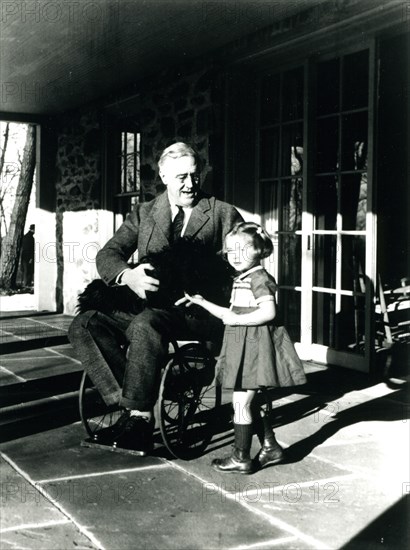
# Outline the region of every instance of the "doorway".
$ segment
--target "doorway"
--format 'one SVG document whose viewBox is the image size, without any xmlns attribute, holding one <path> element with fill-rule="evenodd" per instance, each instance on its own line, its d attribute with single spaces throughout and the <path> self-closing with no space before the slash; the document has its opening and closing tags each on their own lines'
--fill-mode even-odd
<svg viewBox="0 0 410 550">
<path fill-rule="evenodd" d="M 375 248 L 376 241 L 373 202 L 374 180 L 371 168 L 374 144 L 374 44 L 365 48 L 311 61 L 277 72 L 264 74 L 260 81 L 257 170 L 259 212 L 262 222 L 274 238 L 274 253 L 265 265 L 279 283 L 278 301 L 284 320 L 304 359 L 310 359 L 368 371 L 373 348 L 371 333 L 373 295 L 376 277 Z"/>
<path fill-rule="evenodd" d="M 36 309 L 36 300 L 34 293 L 36 255 L 35 250 L 35 235 L 37 168 L 36 125 L 25 123 L 0 120 L 0 277 L 1 311 L 28 311 Z"/>
</svg>

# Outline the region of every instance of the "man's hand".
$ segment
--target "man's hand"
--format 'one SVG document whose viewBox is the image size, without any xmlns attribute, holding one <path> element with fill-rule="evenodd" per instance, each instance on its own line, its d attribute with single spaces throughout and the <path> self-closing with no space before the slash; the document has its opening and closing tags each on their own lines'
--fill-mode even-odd
<svg viewBox="0 0 410 550">
<path fill-rule="evenodd" d="M 151 264 L 146 263 L 138 265 L 135 269 L 127 269 L 122 276 L 122 282 L 128 286 L 132 290 L 142 299 L 146 299 L 146 291 L 157 291 L 159 287 L 159 281 L 146 273 L 146 270 L 150 271 L 154 269 Z"/>
</svg>

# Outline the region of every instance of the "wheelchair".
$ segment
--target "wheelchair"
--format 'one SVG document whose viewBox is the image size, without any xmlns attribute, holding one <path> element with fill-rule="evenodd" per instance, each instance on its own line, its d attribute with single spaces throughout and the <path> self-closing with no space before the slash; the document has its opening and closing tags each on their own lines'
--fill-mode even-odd
<svg viewBox="0 0 410 550">
<path fill-rule="evenodd" d="M 202 454 L 211 441 L 218 416 L 218 410 L 221 405 L 221 387 L 215 377 L 215 358 L 211 351 L 209 342 L 191 342 L 187 343 L 171 341 L 168 359 L 161 372 L 159 396 L 155 407 L 156 427 L 154 434 L 154 443 L 160 439 L 173 457 L 185 460 L 189 460 Z M 117 405 L 107 406 L 92 383 L 85 371 L 82 377 L 79 393 L 79 408 L 81 420 L 88 435 L 89 446 L 98 445 L 98 431 L 103 428 L 109 428 L 118 420 L 124 409 Z"/>
</svg>

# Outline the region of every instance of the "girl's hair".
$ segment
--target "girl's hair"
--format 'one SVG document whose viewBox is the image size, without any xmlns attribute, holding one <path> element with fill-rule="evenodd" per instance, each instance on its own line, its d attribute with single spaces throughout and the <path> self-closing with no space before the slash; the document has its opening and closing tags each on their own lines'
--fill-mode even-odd
<svg viewBox="0 0 410 550">
<path fill-rule="evenodd" d="M 228 234 L 227 236 L 246 235 L 261 259 L 266 258 L 273 252 L 273 243 L 267 232 L 258 224 L 253 222 L 241 222 L 236 224 Z"/>
</svg>

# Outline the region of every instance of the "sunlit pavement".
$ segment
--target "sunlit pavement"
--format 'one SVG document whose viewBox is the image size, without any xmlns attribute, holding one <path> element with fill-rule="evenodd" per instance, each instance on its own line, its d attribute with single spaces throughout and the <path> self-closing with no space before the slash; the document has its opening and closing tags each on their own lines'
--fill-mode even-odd
<svg viewBox="0 0 410 550">
<path fill-rule="evenodd" d="M 73 548 L 140 549 L 323 548 L 408 548 L 409 535 L 406 523 L 410 488 L 409 455 L 410 427 L 407 385 L 398 383 L 390 386 L 355 372 L 306 363 L 309 385 L 294 392 L 283 392 L 273 404 L 276 436 L 286 450 L 286 462 L 248 476 L 219 474 L 210 467 L 212 459 L 230 452 L 233 441 L 228 405 L 224 406 L 218 432 L 204 455 L 191 461 L 171 460 L 162 446 L 157 448 L 154 456 L 142 458 L 79 445 L 85 434 L 78 417 L 75 386 L 78 382 L 81 369 L 70 346 L 58 341 L 70 322 L 67 316 L 45 316 L 23 322 L 4 321 L 1 345 L 20 340 L 24 342 L 36 337 L 36 323 L 41 322 L 47 328 L 49 341 L 46 347 L 1 355 L 0 372 L 3 397 L 21 390 L 25 400 L 24 404 L 8 404 L 0 410 L 0 423 L 3 435 L 1 473 L 2 504 L 0 545 L 2 549 L 21 548 L 58 549 Z M 24 392 L 26 387 L 44 392 L 39 399 Z M 60 389 L 57 395 L 48 390 L 51 383 Z M 255 437 L 252 454 L 257 455 L 259 446 Z"/>
<path fill-rule="evenodd" d="M 0 314 L 6 312 L 26 311 L 26 312 L 30 311 L 35 310 L 35 306 L 36 302 L 35 295 L 31 293 L 24 292 L 24 293 L 15 294 L 10 296 L 0 295 Z"/>
</svg>

